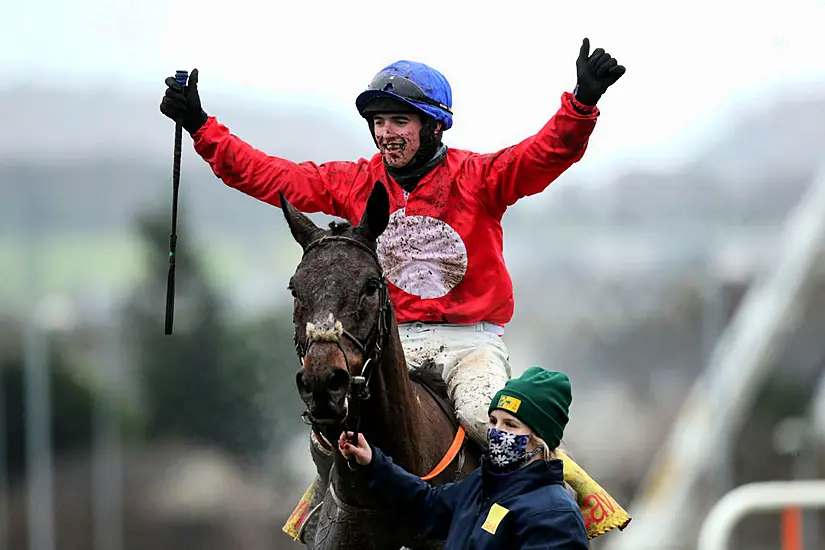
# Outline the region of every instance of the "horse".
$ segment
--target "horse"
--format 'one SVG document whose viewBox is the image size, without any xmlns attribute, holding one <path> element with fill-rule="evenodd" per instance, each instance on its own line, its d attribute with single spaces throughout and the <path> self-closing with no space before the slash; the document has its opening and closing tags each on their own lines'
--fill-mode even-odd
<svg viewBox="0 0 825 550">
<path fill-rule="evenodd" d="M 396 318 L 377 251 L 377 240 L 388 225 L 390 210 L 389 195 L 381 182 L 375 183 L 364 212 L 356 227 L 346 222 L 331 222 L 328 229 L 319 228 L 280 194 L 281 208 L 294 240 L 303 248 L 302 258 L 287 286 L 292 294 L 295 346 L 301 366 L 296 375 L 297 390 L 306 408 L 303 415 L 318 441 L 324 441 L 327 454 L 332 456 L 323 502 L 317 508 L 317 526 L 313 540 L 303 540 L 308 547 L 318 549 L 394 550 L 405 547 L 418 549 L 443 548 L 442 541 L 424 541 L 413 532 L 409 522 L 392 510 L 383 509 L 358 486 L 358 467 L 348 463 L 337 449 L 337 442 L 343 430 L 359 432 L 407 471 L 429 481 L 434 486 L 461 479 L 478 466 L 481 450 L 462 430 L 449 403 L 445 386 L 439 377 L 408 370 L 400 339 Z M 324 479 L 323 457 L 313 451 L 313 460 Z"/>
</svg>

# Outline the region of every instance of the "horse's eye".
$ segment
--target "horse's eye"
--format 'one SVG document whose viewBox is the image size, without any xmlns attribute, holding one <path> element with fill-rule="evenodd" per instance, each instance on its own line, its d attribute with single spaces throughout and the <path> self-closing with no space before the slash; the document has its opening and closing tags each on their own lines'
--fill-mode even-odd
<svg viewBox="0 0 825 550">
<path fill-rule="evenodd" d="M 376 278 L 372 278 L 367 281 L 365 290 L 366 294 L 371 296 L 375 294 L 379 290 L 380 286 L 380 281 Z"/>
</svg>

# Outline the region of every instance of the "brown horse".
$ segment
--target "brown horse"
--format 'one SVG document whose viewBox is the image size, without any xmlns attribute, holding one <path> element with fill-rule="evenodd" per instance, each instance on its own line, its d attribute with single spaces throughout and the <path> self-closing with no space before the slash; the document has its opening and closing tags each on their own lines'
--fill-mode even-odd
<svg viewBox="0 0 825 550">
<path fill-rule="evenodd" d="M 295 346 L 302 366 L 295 378 L 301 398 L 306 405 L 304 416 L 321 439 L 331 443 L 333 463 L 313 540 L 305 540 L 309 547 L 321 549 L 354 549 L 443 548 L 443 542 L 419 540 L 409 526 L 410 522 L 388 510 L 378 510 L 374 498 L 358 486 L 359 469 L 347 463 L 336 447 L 337 440 L 344 429 L 359 431 L 407 471 L 423 477 L 444 458 L 456 436 L 458 425 L 451 406 L 447 405 L 445 385 L 438 379 L 408 373 L 394 312 L 376 250 L 378 237 L 386 229 L 390 213 L 389 197 L 382 183 L 376 183 L 358 226 L 333 222 L 328 230 L 321 229 L 289 203 L 281 193 L 282 210 L 293 236 L 303 250 L 303 257 L 288 285 L 294 299 Z M 480 449 L 466 437 L 460 453 L 444 470 L 429 481 L 435 486 L 464 477 L 478 465 Z M 317 453 L 312 454 L 320 472 L 325 478 Z"/>
<path fill-rule="evenodd" d="M 391 510 L 379 509 L 373 497 L 358 486 L 359 469 L 347 463 L 337 449 L 337 440 L 344 429 L 359 431 L 407 471 L 423 477 L 445 457 L 459 428 L 451 407 L 447 406 L 444 383 L 409 374 L 383 272 L 376 252 L 377 240 L 387 226 L 390 214 L 388 193 L 380 182 L 375 185 L 358 226 L 333 222 L 328 230 L 321 229 L 281 197 L 282 209 L 294 239 L 303 247 L 303 257 L 288 285 L 294 298 L 295 345 L 302 365 L 296 376 L 297 387 L 307 410 L 304 415 L 315 432 L 331 443 L 333 462 L 314 537 L 305 541 L 309 547 L 320 549 L 354 549 L 443 548 L 443 542 L 418 540 L 407 518 L 399 517 Z M 466 438 L 466 448 L 430 483 L 438 485 L 461 478 L 478 466 L 479 448 Z M 314 452 L 313 457 L 323 478 L 324 468 Z"/>
</svg>

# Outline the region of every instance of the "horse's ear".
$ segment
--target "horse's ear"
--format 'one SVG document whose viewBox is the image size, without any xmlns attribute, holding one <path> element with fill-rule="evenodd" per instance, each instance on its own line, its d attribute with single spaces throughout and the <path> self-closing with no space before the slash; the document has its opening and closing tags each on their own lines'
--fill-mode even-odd
<svg viewBox="0 0 825 550">
<path fill-rule="evenodd" d="M 389 221 L 390 209 L 389 197 L 386 189 L 380 181 L 377 181 L 374 186 L 369 198 L 364 212 L 358 226 L 359 231 L 360 231 L 371 240 L 377 240 L 387 227 Z"/>
<path fill-rule="evenodd" d="M 304 248 L 307 246 L 317 232 L 322 231 L 308 217 L 299 211 L 287 201 L 282 191 L 279 191 L 280 204 L 286 221 L 295 240 Z"/>
</svg>

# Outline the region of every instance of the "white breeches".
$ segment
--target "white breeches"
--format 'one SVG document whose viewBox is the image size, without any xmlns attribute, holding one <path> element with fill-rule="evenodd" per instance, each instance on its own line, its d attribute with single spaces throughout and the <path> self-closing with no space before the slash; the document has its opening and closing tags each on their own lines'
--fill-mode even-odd
<svg viewBox="0 0 825 550">
<path fill-rule="evenodd" d="M 428 324 L 415 322 L 399 325 L 399 332 L 409 369 L 434 370 L 440 374 L 445 382 L 457 416 L 468 435 L 485 449 L 487 445 L 488 408 L 493 397 L 511 376 L 508 351 L 500 335 L 501 327 L 487 323 L 467 325 Z"/>
</svg>

